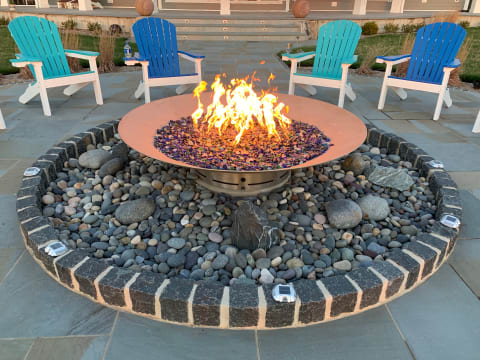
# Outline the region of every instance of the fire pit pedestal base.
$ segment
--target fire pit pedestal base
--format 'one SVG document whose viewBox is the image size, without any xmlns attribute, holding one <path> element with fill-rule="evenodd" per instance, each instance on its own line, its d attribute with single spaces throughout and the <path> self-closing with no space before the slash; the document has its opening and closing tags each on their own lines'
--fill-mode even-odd
<svg viewBox="0 0 480 360">
<path fill-rule="evenodd" d="M 266 193 L 276 189 L 284 185 L 289 181 L 291 172 L 290 170 L 251 172 L 240 172 L 207 170 L 195 169 L 194 172 L 197 176 L 197 183 L 211 191 L 216 192 L 223 192 L 234 196 L 253 196 L 262 193 Z"/>
</svg>

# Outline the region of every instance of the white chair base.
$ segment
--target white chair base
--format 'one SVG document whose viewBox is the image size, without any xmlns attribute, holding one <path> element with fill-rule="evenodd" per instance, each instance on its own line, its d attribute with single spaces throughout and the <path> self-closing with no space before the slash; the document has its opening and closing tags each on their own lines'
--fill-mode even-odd
<svg viewBox="0 0 480 360">
<path fill-rule="evenodd" d="M 480 110 L 477 115 L 476 122 L 475 120 L 474 126 L 472 130 L 473 133 L 480 133 Z"/>
<path fill-rule="evenodd" d="M 4 119 L 3 116 L 1 109 L 0 110 L 0 130 L 5 129 L 6 129 L 6 124 Z"/>
</svg>

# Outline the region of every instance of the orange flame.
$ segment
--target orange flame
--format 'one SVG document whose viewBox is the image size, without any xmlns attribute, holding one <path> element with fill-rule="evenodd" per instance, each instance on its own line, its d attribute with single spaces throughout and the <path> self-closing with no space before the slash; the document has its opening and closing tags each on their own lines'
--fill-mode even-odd
<svg viewBox="0 0 480 360">
<path fill-rule="evenodd" d="M 281 139 L 280 135 L 277 129 L 277 123 L 284 131 L 288 131 L 291 120 L 284 114 L 288 113 L 288 106 L 281 102 L 277 103 L 278 97 L 270 93 L 262 91 L 260 97 L 254 90 L 254 81 L 260 81 L 254 74 L 243 79 L 232 79 L 226 88 L 221 80 L 221 76 L 217 75 L 214 82 L 211 86 L 213 93 L 212 101 L 205 113 L 203 104 L 200 99 L 200 94 L 206 90 L 207 83 L 203 81 L 194 89 L 194 96 L 198 101 L 198 107 L 192 114 L 194 126 L 199 129 L 205 124 L 207 133 L 216 130 L 220 136 L 229 128 L 234 128 L 236 136 L 233 143 L 235 145 L 239 144 L 244 133 L 250 129 L 254 129 L 257 125 L 266 130 L 269 138 L 274 137 Z M 268 83 L 275 78 L 271 73 L 268 79 Z M 225 95 L 226 105 L 221 101 Z M 250 78 L 250 82 L 246 81 Z"/>
</svg>

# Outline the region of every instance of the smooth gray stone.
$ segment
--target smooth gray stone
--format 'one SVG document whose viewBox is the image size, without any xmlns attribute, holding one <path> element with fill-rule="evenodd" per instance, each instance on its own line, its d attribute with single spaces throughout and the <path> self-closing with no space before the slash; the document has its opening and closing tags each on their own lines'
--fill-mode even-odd
<svg viewBox="0 0 480 360">
<path fill-rule="evenodd" d="M 356 202 L 361 208 L 364 218 L 376 221 L 384 220 L 390 213 L 390 208 L 387 201 L 383 198 L 376 196 L 368 195 L 360 199 Z"/>
<path fill-rule="evenodd" d="M 362 219 L 362 211 L 360 207 L 354 202 L 350 200 L 343 199 L 341 200 L 334 200 L 327 203 L 326 208 L 328 219 L 330 224 L 339 229 L 343 229 L 352 228 L 358 225 Z"/>
<path fill-rule="evenodd" d="M 98 172 L 98 175 L 102 178 L 108 175 L 113 175 L 115 174 L 122 169 L 124 164 L 124 160 L 120 158 L 117 157 L 110 160 L 109 160 L 101 166 Z"/>
<path fill-rule="evenodd" d="M 80 166 L 87 168 L 94 169 L 98 169 L 105 163 L 113 157 L 111 153 L 105 150 L 101 149 L 93 149 L 95 150 L 90 150 L 80 155 L 78 159 Z"/>
<path fill-rule="evenodd" d="M 135 200 L 129 201 L 119 206 L 115 212 L 115 216 L 118 221 L 125 225 L 131 224 L 135 222 L 140 222 L 146 219 L 154 213 L 155 209 L 155 203 L 153 199 L 147 198 L 143 198 Z"/>
</svg>

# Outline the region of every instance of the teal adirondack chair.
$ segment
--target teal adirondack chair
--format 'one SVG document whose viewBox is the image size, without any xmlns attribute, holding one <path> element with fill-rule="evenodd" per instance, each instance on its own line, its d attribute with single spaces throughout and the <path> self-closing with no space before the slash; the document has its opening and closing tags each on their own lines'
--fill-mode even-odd
<svg viewBox="0 0 480 360">
<path fill-rule="evenodd" d="M 338 106 L 343 108 L 345 93 L 353 102 L 356 97 L 350 85 L 347 81 L 348 69 L 351 65 L 357 61 L 357 57 L 354 53 L 361 35 L 361 29 L 359 25 L 351 21 L 345 20 L 330 22 L 320 27 L 318 37 L 316 51 L 304 53 L 286 54 L 282 54 L 282 60 L 287 61 L 291 61 L 291 68 L 289 88 L 289 94 L 293 96 L 295 88 L 295 84 L 301 84 L 304 89 L 312 95 L 316 93 L 314 86 L 320 86 L 340 89 Z M 297 64 L 313 57 L 315 57 L 312 73 L 309 74 L 297 72 Z"/>
<path fill-rule="evenodd" d="M 51 21 L 33 16 L 22 16 L 12 20 L 8 27 L 21 53 L 16 55 L 16 59 L 9 60 L 13 66 L 18 67 L 29 66 L 34 76 L 36 81 L 28 86 L 24 94 L 20 96 L 19 101 L 25 104 L 39 94 L 45 116 L 50 116 L 51 112 L 46 89 L 51 87 L 68 86 L 63 93 L 69 97 L 92 81 L 97 104 L 102 105 L 103 101 L 96 62 L 97 52 L 64 49 L 60 37 L 57 26 Z M 72 74 L 69 68 L 66 56 L 89 60 L 90 71 Z"/>
<path fill-rule="evenodd" d="M 412 54 L 393 56 L 377 56 L 377 62 L 387 64 L 378 105 L 379 110 L 383 109 L 389 85 L 403 101 L 408 97 L 404 89 L 409 89 L 437 93 L 438 97 L 434 113 L 433 120 L 438 120 L 440 115 L 443 102 L 449 107 L 453 104 L 447 87 L 450 73 L 460 65 L 460 61 L 455 58 L 466 35 L 466 31 L 460 25 L 446 22 L 440 22 L 427 25 L 418 30 L 413 48 Z M 393 65 L 398 64 L 410 60 L 406 77 L 402 78 L 391 75 Z"/>
<path fill-rule="evenodd" d="M 143 79 L 140 83 L 134 95 L 138 99 L 145 93 L 145 103 L 150 103 L 150 87 L 156 86 L 181 85 L 175 90 L 179 95 L 187 89 L 187 84 L 198 84 L 202 81 L 201 63 L 205 56 L 184 52 L 186 51 L 179 51 L 177 47 L 176 29 L 173 24 L 165 20 L 158 18 L 146 17 L 135 22 L 132 28 L 138 48 L 140 57 L 134 58 L 124 58 L 125 63 L 128 65 L 142 64 Z M 195 63 L 195 72 L 187 74 L 180 74 L 179 56 L 180 57 Z"/>
</svg>

